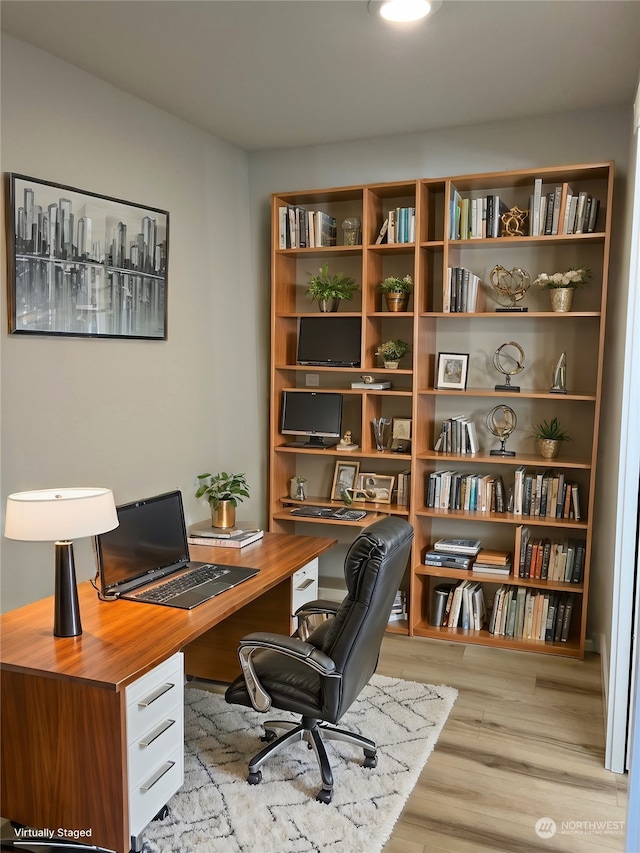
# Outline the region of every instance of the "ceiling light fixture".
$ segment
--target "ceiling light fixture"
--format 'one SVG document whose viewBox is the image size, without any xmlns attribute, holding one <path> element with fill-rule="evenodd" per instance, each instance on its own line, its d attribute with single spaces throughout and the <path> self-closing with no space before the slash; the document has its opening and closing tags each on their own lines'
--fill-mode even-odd
<svg viewBox="0 0 640 853">
<path fill-rule="evenodd" d="M 370 0 L 369 5 L 369 10 L 372 14 L 379 15 L 386 20 L 393 22 L 405 23 L 419 20 L 436 11 L 442 4 L 442 0 Z"/>
</svg>

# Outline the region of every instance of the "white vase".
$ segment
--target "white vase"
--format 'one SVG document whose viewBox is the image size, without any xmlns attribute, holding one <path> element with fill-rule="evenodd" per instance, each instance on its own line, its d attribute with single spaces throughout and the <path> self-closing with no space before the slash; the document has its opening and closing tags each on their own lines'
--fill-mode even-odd
<svg viewBox="0 0 640 853">
<path fill-rule="evenodd" d="M 387 369 L 398 369 L 399 365 L 399 361 L 384 361 L 384 367 Z"/>
</svg>

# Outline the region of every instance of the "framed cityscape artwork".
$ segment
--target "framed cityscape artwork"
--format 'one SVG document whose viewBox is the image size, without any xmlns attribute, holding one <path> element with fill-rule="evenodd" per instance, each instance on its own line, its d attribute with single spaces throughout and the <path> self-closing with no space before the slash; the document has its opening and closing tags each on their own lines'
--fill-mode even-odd
<svg viewBox="0 0 640 853">
<path fill-rule="evenodd" d="M 167 340 L 167 288 L 169 212 L 17 174 L 10 174 L 8 191 L 9 327 L 10 333 Z"/>
</svg>

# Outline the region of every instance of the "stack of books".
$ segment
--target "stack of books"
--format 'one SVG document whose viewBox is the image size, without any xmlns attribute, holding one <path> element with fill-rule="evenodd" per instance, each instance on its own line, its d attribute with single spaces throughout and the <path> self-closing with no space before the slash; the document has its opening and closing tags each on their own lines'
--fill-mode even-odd
<svg viewBox="0 0 640 853">
<path fill-rule="evenodd" d="M 427 565 L 444 568 L 454 568 L 466 570 L 472 567 L 474 560 L 480 549 L 480 540 L 458 539 L 442 539 L 435 542 L 432 549 L 425 551 L 423 563 Z"/>
<path fill-rule="evenodd" d="M 402 590 L 398 590 L 396 594 L 389 619 L 390 622 L 395 621 L 407 620 L 406 593 Z"/>
<path fill-rule="evenodd" d="M 473 565 L 473 572 L 506 576 L 510 575 L 512 570 L 512 557 L 510 553 L 505 551 L 485 549 L 481 548 Z"/>
<path fill-rule="evenodd" d="M 243 524 L 233 528 L 217 528 L 206 522 L 201 522 L 193 525 L 189 528 L 188 543 L 194 545 L 199 545 L 232 548 L 242 548 L 262 538 L 264 534 L 263 530 L 250 524 Z"/>
</svg>

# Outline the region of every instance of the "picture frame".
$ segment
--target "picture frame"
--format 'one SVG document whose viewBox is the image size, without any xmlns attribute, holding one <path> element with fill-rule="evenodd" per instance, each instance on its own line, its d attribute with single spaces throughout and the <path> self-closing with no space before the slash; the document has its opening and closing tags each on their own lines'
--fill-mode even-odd
<svg viewBox="0 0 640 853">
<path fill-rule="evenodd" d="M 332 500 L 343 500 L 343 492 L 348 489 L 353 489 L 356 485 L 358 477 L 360 463 L 356 462 L 341 460 L 335 462 L 333 482 L 330 496 Z"/>
<path fill-rule="evenodd" d="M 457 353 L 441 352 L 438 353 L 434 386 L 436 389 L 457 390 L 464 391 L 466 388 L 469 359 L 469 353 Z"/>
<path fill-rule="evenodd" d="M 412 422 L 411 418 L 401 418 L 397 417 L 392 419 L 392 437 L 390 449 L 395 452 L 409 453 L 411 449 L 411 442 Z"/>
<path fill-rule="evenodd" d="M 365 502 L 370 499 L 367 496 L 366 491 L 356 488 L 349 488 L 345 490 L 353 502 Z"/>
<path fill-rule="evenodd" d="M 9 333 L 20 334 L 167 340 L 167 290 L 169 215 L 167 211 L 19 174 L 9 173 L 7 230 Z"/>
<path fill-rule="evenodd" d="M 372 473 L 360 473 L 358 477 L 357 488 L 364 491 L 367 496 L 367 500 L 379 503 L 391 503 L 395 481 L 395 475 L 387 475 Z"/>
</svg>

